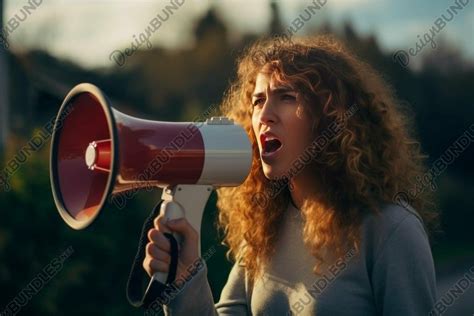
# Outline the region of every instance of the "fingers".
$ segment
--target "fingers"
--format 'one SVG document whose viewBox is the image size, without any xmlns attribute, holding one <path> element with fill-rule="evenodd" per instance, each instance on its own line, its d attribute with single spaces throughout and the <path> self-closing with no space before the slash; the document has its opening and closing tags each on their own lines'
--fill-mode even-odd
<svg viewBox="0 0 474 316">
<path fill-rule="evenodd" d="M 186 219 L 187 218 L 182 218 L 173 220 L 167 222 L 167 226 L 171 228 L 174 232 L 177 232 L 184 237 L 185 240 L 194 241 L 198 239 L 198 234 L 194 228 L 192 226 Z"/>
<path fill-rule="evenodd" d="M 156 247 L 169 253 L 171 249 L 170 241 L 164 236 L 162 232 L 156 229 L 153 228 L 148 231 L 148 237 L 149 241 L 153 243 Z"/>
<path fill-rule="evenodd" d="M 146 255 L 143 262 L 143 266 L 145 270 L 151 276 L 156 272 L 169 272 L 169 265 L 171 261 L 171 256 L 168 252 L 156 246 L 153 242 L 149 242 L 146 246 L 145 251 Z"/>
<path fill-rule="evenodd" d="M 158 272 L 168 272 L 169 270 L 169 264 L 159 260 L 157 260 L 148 255 L 144 259 L 143 263 L 143 267 L 150 277 L 155 273 Z"/>
<path fill-rule="evenodd" d="M 145 258 L 143 262 L 143 267 L 147 273 L 151 276 L 157 272 L 168 272 L 171 259 L 170 253 L 171 249 L 170 241 L 162 234 L 165 232 L 170 232 L 170 230 L 162 221 L 164 216 L 160 215 L 154 220 L 154 227 L 148 231 L 147 237 L 150 242 L 146 245 L 145 252 Z"/>
<path fill-rule="evenodd" d="M 146 249 L 146 254 L 151 257 L 155 260 L 161 261 L 168 265 L 169 265 L 171 261 L 171 257 L 169 253 L 159 248 L 154 244 L 150 242 L 150 243 L 147 244 Z"/>
<path fill-rule="evenodd" d="M 165 220 L 166 220 L 163 214 L 161 214 L 155 218 L 154 221 L 154 228 L 164 233 L 165 232 L 171 233 L 170 228 L 166 225 Z"/>
<path fill-rule="evenodd" d="M 175 233 L 183 238 L 180 242 L 178 239 L 178 251 L 179 253 L 182 246 L 189 250 L 182 253 L 191 258 L 198 257 L 198 242 L 199 236 L 197 232 L 187 220 L 186 218 L 182 218 L 165 222 L 165 217 L 161 213 L 154 221 L 154 228 L 149 230 L 147 236 L 150 242 L 146 245 L 146 255 L 143 264 L 145 271 L 151 276 L 157 272 L 168 272 L 171 259 L 171 244 L 167 237 L 164 236 L 164 233 Z M 187 259 L 184 256 L 181 260 Z"/>
<path fill-rule="evenodd" d="M 180 234 L 185 240 L 194 241 L 198 240 L 198 234 L 196 231 L 186 218 L 181 218 L 167 221 L 162 213 L 159 216 L 155 218 L 154 223 L 155 229 L 156 229 L 163 233 L 167 232 L 169 233 L 176 232 Z"/>
</svg>

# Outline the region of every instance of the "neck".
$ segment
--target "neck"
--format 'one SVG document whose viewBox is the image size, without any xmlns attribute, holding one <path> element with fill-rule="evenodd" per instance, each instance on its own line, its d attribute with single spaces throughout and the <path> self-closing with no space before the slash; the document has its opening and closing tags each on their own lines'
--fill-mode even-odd
<svg viewBox="0 0 474 316">
<path fill-rule="evenodd" d="M 304 200 L 310 197 L 315 197 L 317 192 L 318 192 L 316 182 L 315 184 L 314 177 L 309 173 L 305 172 L 301 172 L 301 173 L 294 177 L 290 179 L 290 182 L 292 189 L 290 189 L 290 194 L 291 196 L 290 201 L 296 208 L 301 210 L 302 206 L 303 206 Z"/>
</svg>

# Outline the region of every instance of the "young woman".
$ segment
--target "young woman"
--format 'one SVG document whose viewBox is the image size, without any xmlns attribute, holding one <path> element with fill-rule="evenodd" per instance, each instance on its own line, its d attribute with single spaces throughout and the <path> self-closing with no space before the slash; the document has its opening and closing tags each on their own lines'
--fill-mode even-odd
<svg viewBox="0 0 474 316">
<path fill-rule="evenodd" d="M 191 278 L 186 269 L 198 257 L 196 232 L 185 219 L 164 223 L 159 216 L 148 236 L 147 255 L 143 263 L 148 274 L 168 270 L 170 245 L 163 232 L 177 231 L 185 238 L 180 250 L 178 274 L 189 279 L 180 292 L 164 305 L 165 315 L 397 315 L 429 315 L 437 297 L 434 265 L 427 232 L 437 220 L 428 190 L 415 190 L 426 171 L 418 143 L 411 135 L 411 123 L 390 89 L 373 69 L 358 59 L 333 38 L 320 36 L 292 41 L 258 41 L 239 60 L 237 81 L 231 87 L 222 105 L 222 112 L 246 129 L 253 145 L 254 156 L 250 175 L 240 187 L 218 189 L 219 222 L 225 234 L 224 242 L 229 248 L 228 254 L 235 262 L 218 303 L 214 304 L 208 281 L 206 264 Z"/>
</svg>

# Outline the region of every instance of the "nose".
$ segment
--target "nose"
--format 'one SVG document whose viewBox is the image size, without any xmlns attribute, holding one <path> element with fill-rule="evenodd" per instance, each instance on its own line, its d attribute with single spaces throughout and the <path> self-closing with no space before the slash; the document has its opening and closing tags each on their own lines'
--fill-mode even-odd
<svg viewBox="0 0 474 316">
<path fill-rule="evenodd" d="M 260 112 L 260 120 L 259 118 L 260 123 L 265 125 L 274 124 L 277 120 L 277 114 L 275 111 L 275 107 L 273 103 L 273 99 L 272 97 L 268 97 L 264 104 L 262 109 Z"/>
</svg>

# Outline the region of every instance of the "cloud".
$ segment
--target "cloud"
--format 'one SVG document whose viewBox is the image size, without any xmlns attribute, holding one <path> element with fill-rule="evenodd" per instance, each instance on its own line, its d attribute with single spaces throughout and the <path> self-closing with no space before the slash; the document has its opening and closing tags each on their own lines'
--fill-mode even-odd
<svg viewBox="0 0 474 316">
<path fill-rule="evenodd" d="M 372 0 L 334 0 L 332 1 L 328 0 L 328 4 L 330 8 L 336 11 L 346 11 L 354 9 L 359 9 L 362 7 L 372 7 L 376 6 L 378 7 L 382 4 L 386 3 L 386 1 L 384 0 L 380 0 L 376 2 Z"/>
<path fill-rule="evenodd" d="M 114 63 L 109 60 L 110 53 L 115 50 L 129 48 L 134 40 L 133 34 L 137 36 L 146 29 L 150 20 L 160 12 L 170 1 L 114 1 L 112 4 L 110 0 L 76 2 L 63 0 L 51 0 L 48 4 L 40 7 L 12 34 L 10 41 L 13 48 L 21 48 L 42 47 L 55 55 L 71 59 L 85 66 L 102 66 Z M 207 9 L 192 1 L 187 0 L 179 10 L 153 34 L 150 40 L 154 45 L 178 46 L 190 40 L 189 30 L 192 26 L 192 17 Z M 23 2 L 16 2 L 14 6 L 11 0 L 6 11 L 5 20 L 12 16 L 23 6 Z"/>
</svg>

